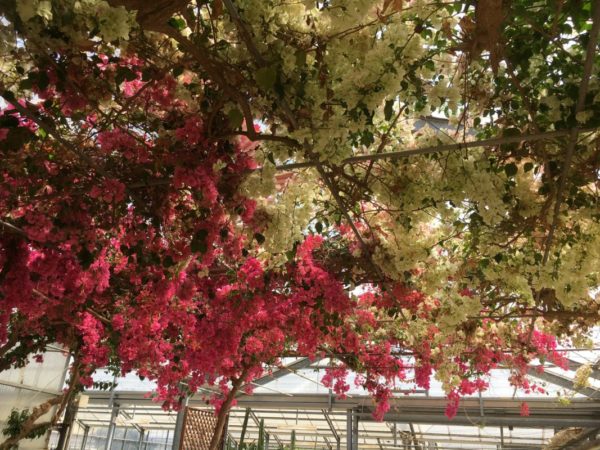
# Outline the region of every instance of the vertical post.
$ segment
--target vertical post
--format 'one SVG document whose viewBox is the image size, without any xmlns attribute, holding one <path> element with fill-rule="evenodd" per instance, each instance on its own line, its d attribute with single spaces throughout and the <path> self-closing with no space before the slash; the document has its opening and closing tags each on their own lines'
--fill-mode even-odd
<svg viewBox="0 0 600 450">
<path fill-rule="evenodd" d="M 244 442 L 244 438 L 246 433 L 248 422 L 250 414 L 250 408 L 246 408 L 246 410 L 241 432 L 238 448 L 240 450 L 241 450 Z"/>
<path fill-rule="evenodd" d="M 114 404 L 112 408 L 110 420 L 107 435 L 105 446 L 105 450 L 110 450 L 111 448 L 116 426 L 116 420 L 119 414 L 119 404 Z"/>
<path fill-rule="evenodd" d="M 353 411 L 353 419 L 352 440 L 352 449 L 354 450 L 358 450 L 359 446 L 358 445 L 359 431 L 358 427 L 359 419 L 358 415 L 356 411 Z"/>
<path fill-rule="evenodd" d="M 291 437 L 291 444 L 290 446 L 291 450 L 295 450 L 296 446 L 296 437 L 295 430 L 292 430 Z"/>
<path fill-rule="evenodd" d="M 393 444 L 395 448 L 397 445 L 397 425 L 395 421 L 393 424 L 392 430 L 393 432 Z"/>
<path fill-rule="evenodd" d="M 353 412 L 351 409 L 347 409 L 346 431 L 346 444 L 347 442 L 346 450 L 353 450 Z"/>
<path fill-rule="evenodd" d="M 414 445 L 415 450 L 422 450 L 416 435 L 415 429 L 412 423 L 409 422 L 409 426 L 412 438 Z"/>
<path fill-rule="evenodd" d="M 324 416 L 334 437 L 336 441 L 336 450 L 340 450 L 341 444 L 341 438 L 334 425 L 330 417 L 328 412 L 326 410 L 322 410 Z"/>
<path fill-rule="evenodd" d="M 59 435 L 59 439 L 57 445 L 56 450 L 67 450 L 75 419 L 77 414 L 78 404 L 78 400 L 72 397 L 69 402 L 65 411 L 63 421 L 60 426 Z"/>
<path fill-rule="evenodd" d="M 113 379 L 111 388 L 111 392 L 109 400 L 109 407 L 112 408 L 105 446 L 105 450 L 110 450 L 112 443 L 113 438 L 116 425 L 116 419 L 119 413 L 118 405 L 116 405 L 114 401 L 115 395 L 115 390 L 117 378 L 117 374 L 115 372 Z"/>
<path fill-rule="evenodd" d="M 83 438 L 82 439 L 81 450 L 85 450 L 86 445 L 90 428 L 90 426 L 83 424 L 80 422 L 79 422 L 84 428 Z"/>
<path fill-rule="evenodd" d="M 139 436 L 137 445 L 137 449 L 140 450 L 142 449 L 145 432 L 144 428 L 140 428 L 139 431 Z"/>
<path fill-rule="evenodd" d="M 258 442 L 257 449 L 260 450 L 264 450 L 265 439 L 264 426 L 264 419 L 261 419 L 259 425 L 259 429 Z"/>
<path fill-rule="evenodd" d="M 483 400 L 482 393 L 483 392 L 479 391 L 479 398 L 480 416 L 483 417 L 484 417 L 484 405 Z"/>
<path fill-rule="evenodd" d="M 177 414 L 175 429 L 172 444 L 172 450 L 179 450 L 181 446 L 181 442 L 182 438 L 185 419 L 189 397 L 185 397 Z"/>
</svg>

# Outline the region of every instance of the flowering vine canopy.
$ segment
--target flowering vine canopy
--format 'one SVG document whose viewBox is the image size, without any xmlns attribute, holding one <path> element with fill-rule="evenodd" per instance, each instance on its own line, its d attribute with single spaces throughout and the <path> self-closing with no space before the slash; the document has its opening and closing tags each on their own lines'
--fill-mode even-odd
<svg viewBox="0 0 600 450">
<path fill-rule="evenodd" d="M 269 0 L 7 0 L 0 3 L 0 154 L 0 370 L 18 367 L 56 341 L 73 356 L 69 387 L 58 401 L 60 414 L 76 392 L 93 385 L 93 371 L 103 367 L 157 381 L 156 400 L 173 409 L 202 386 L 217 385 L 221 393 L 212 399 L 222 419 L 239 392 L 285 355 L 332 359 L 322 382 L 344 396 L 348 371 L 374 396 L 377 418 L 384 418 L 395 382 L 426 388 L 435 375 L 448 395 L 447 416 L 456 414 L 460 397 L 487 389 L 491 369 L 508 367 L 512 385 L 526 391 L 543 391 L 525 377 L 532 360 L 565 366 L 558 344 L 586 346 L 589 330 L 597 324 L 600 253 L 600 86 L 597 49 L 600 14 L 599 1 L 544 1 L 340 0 L 277 2 Z M 29 420 L 27 429 L 2 446 L 11 445 L 38 425 Z"/>
</svg>

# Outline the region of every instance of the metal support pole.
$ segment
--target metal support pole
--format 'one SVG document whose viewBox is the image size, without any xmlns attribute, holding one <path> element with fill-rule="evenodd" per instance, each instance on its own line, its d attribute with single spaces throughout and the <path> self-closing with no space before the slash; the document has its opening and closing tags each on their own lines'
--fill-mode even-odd
<svg viewBox="0 0 600 450">
<path fill-rule="evenodd" d="M 79 423 L 83 426 L 84 430 L 82 441 L 81 448 L 80 450 L 85 450 L 86 445 L 90 428 L 91 427 L 80 422 Z"/>
<path fill-rule="evenodd" d="M 141 427 L 139 431 L 138 429 L 139 435 L 139 437 L 137 445 L 137 449 L 140 450 L 142 449 L 145 432 L 146 431 L 142 428 Z"/>
<path fill-rule="evenodd" d="M 259 428 L 264 428 L 264 431 L 266 435 L 269 431 L 265 425 L 264 424 L 264 419 L 259 419 L 255 412 L 248 409 L 246 410 L 249 411 L 249 417 L 251 417 L 255 423 Z M 283 446 L 283 443 L 277 434 L 275 434 L 271 429 L 270 433 L 277 442 L 279 446 Z"/>
<path fill-rule="evenodd" d="M 409 427 L 412 438 L 414 445 L 415 450 L 422 450 L 422 448 L 419 444 L 415 430 L 414 426 L 413 424 L 409 422 Z"/>
<path fill-rule="evenodd" d="M 114 400 L 115 396 L 115 391 L 117 379 L 117 374 L 115 374 L 112 381 L 111 392 L 109 400 L 109 408 L 113 408 L 112 409 L 105 445 L 105 450 L 110 450 L 112 443 L 113 438 L 116 425 L 116 419 L 119 413 L 119 405 L 115 404 Z"/>
<path fill-rule="evenodd" d="M 346 444 L 347 442 L 346 450 L 353 450 L 353 410 L 349 409 L 347 410 L 346 425 Z"/>
<path fill-rule="evenodd" d="M 187 396 L 182 402 L 181 406 L 177 414 L 174 435 L 172 443 L 172 450 L 178 450 L 181 445 L 181 441 L 185 419 L 186 412 L 189 399 Z"/>
<path fill-rule="evenodd" d="M 116 420 L 119 414 L 119 405 L 114 403 L 112 410 L 107 435 L 105 446 L 105 450 L 110 450 L 112 445 L 113 440 L 116 427 Z"/>
<path fill-rule="evenodd" d="M 479 398 L 480 416 L 483 417 L 484 417 L 484 405 L 483 400 L 482 393 L 483 392 L 479 391 Z"/>
<path fill-rule="evenodd" d="M 241 432 L 238 448 L 241 449 L 244 442 L 244 440 L 251 411 L 250 408 L 246 408 L 246 410 Z"/>
<path fill-rule="evenodd" d="M 393 444 L 395 448 L 397 445 L 397 425 L 395 421 L 393 424 L 392 430 L 393 432 Z"/>
<path fill-rule="evenodd" d="M 331 431 L 336 441 L 336 450 L 340 450 L 341 444 L 341 438 L 334 425 L 332 420 L 327 411 L 323 409 L 322 411 Z"/>
<path fill-rule="evenodd" d="M 358 426 L 359 422 L 359 418 L 357 412 L 358 411 L 353 411 L 353 417 L 352 442 L 353 440 L 352 446 L 353 450 L 358 450 L 359 448 L 358 442 L 359 434 L 359 430 Z"/>
<path fill-rule="evenodd" d="M 69 402 L 65 411 L 62 423 L 60 426 L 59 435 L 59 439 L 57 445 L 56 450 L 67 450 L 69 442 L 76 416 L 78 407 L 78 399 L 72 398 Z"/>
</svg>

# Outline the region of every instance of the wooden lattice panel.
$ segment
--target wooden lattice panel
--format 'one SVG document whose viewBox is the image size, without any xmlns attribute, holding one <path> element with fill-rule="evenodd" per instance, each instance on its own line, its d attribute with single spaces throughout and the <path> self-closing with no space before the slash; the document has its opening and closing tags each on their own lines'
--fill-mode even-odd
<svg viewBox="0 0 600 450">
<path fill-rule="evenodd" d="M 179 450 L 208 450 L 217 423 L 217 419 L 212 411 L 201 410 L 192 408 L 186 408 L 184 423 L 182 433 L 181 444 Z M 227 434 L 224 432 L 220 443 L 219 448 L 224 449 L 224 436 Z M 227 430 L 227 421 L 224 430 Z"/>
</svg>

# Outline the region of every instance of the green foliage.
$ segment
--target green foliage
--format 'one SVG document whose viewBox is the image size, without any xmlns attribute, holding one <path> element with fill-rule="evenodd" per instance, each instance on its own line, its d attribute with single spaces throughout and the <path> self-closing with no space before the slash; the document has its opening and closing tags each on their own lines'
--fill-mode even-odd
<svg viewBox="0 0 600 450">
<path fill-rule="evenodd" d="M 21 432 L 23 425 L 31 415 L 28 409 L 24 409 L 20 411 L 13 408 L 6 422 L 6 426 L 2 431 L 3 435 L 9 438 L 13 438 L 19 435 Z M 24 438 L 28 439 L 36 439 L 43 436 L 48 431 L 49 425 L 41 427 L 37 427 Z"/>
<path fill-rule="evenodd" d="M 260 88 L 266 91 L 272 90 L 275 85 L 277 78 L 277 68 L 273 66 L 269 66 L 258 69 L 255 74 L 255 79 Z"/>
<path fill-rule="evenodd" d="M 208 231 L 204 229 L 198 230 L 193 239 L 190 247 L 193 252 L 205 253 L 208 249 L 206 241 L 208 236 Z"/>
<path fill-rule="evenodd" d="M 230 125 L 232 129 L 236 129 L 240 127 L 242 124 L 244 118 L 242 113 L 239 109 L 235 108 L 233 109 L 232 109 L 228 112 L 227 116 L 229 120 L 229 125 Z"/>
</svg>

